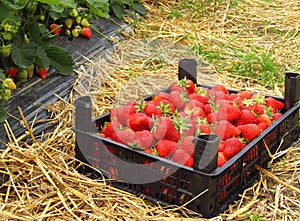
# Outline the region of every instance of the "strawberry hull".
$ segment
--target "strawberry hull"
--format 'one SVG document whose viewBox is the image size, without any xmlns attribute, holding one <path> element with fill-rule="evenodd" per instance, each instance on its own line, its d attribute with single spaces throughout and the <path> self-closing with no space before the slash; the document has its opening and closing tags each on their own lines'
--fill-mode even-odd
<svg viewBox="0 0 300 221">
<path fill-rule="evenodd" d="M 216 216 L 225 211 L 232 202 L 238 199 L 240 194 L 260 177 L 255 165 L 265 168 L 271 159 L 270 155 L 287 148 L 294 144 L 299 137 L 299 111 L 300 107 L 299 94 L 299 75 L 288 73 L 286 77 L 285 98 L 276 97 L 276 99 L 283 101 L 286 106 L 282 117 L 264 131 L 237 154 L 221 167 L 217 167 L 218 145 L 220 141 L 219 137 L 215 134 L 196 136 L 196 141 L 193 168 L 176 163 L 170 160 L 159 157 L 100 136 L 97 134 L 104 123 L 110 121 L 109 112 L 92 120 L 92 100 L 87 96 L 77 99 L 75 103 L 76 109 L 75 131 L 76 139 L 76 158 L 97 169 L 104 176 L 112 179 L 111 184 L 118 188 L 130 192 L 154 202 L 158 202 L 163 205 L 185 205 L 189 209 L 200 214 L 204 217 L 208 218 Z M 194 61 L 190 60 L 179 62 L 179 78 L 187 77 L 195 82 L 195 74 Z M 81 166 L 80 170 L 85 173 L 90 172 L 96 176 L 101 176 L 87 166 Z M 149 95 L 144 100 L 149 100 L 153 96 Z M 169 92 L 169 87 L 164 90 Z M 235 89 L 230 92 L 237 92 Z"/>
</svg>

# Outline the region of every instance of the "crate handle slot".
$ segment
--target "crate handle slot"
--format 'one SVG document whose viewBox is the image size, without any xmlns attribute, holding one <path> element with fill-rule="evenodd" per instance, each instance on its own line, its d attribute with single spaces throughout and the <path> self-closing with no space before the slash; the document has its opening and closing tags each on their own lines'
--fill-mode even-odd
<svg viewBox="0 0 300 221">
<path fill-rule="evenodd" d="M 215 134 L 212 134 L 208 135 L 201 135 L 196 137 L 193 141 L 195 143 L 194 158 L 194 169 L 202 172 L 209 173 L 210 173 L 217 168 L 218 150 L 218 148 L 220 140 L 219 136 Z"/>
<path fill-rule="evenodd" d="M 90 97 L 88 96 L 84 96 L 75 100 L 74 105 L 75 103 L 75 129 L 78 130 L 86 132 L 96 132 L 96 127 L 94 123 L 92 123 L 92 101 Z"/>
<path fill-rule="evenodd" d="M 178 70 L 178 79 L 181 80 L 185 78 L 192 80 L 196 85 L 197 81 L 197 63 L 195 59 L 184 58 L 179 61 Z"/>
<path fill-rule="evenodd" d="M 288 72 L 288 73 L 285 74 L 285 91 L 284 95 L 285 105 L 285 110 L 289 110 L 292 106 L 293 107 L 296 102 L 300 100 L 300 74 Z"/>
</svg>

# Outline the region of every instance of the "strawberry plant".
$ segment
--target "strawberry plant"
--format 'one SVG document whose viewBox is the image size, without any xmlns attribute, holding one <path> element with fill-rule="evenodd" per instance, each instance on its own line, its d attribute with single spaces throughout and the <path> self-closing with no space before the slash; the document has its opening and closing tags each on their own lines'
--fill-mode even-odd
<svg viewBox="0 0 300 221">
<path fill-rule="evenodd" d="M 6 78 L 10 78 L 15 82 L 22 82 L 34 76 L 46 79 L 49 70 L 52 68 L 58 73 L 62 75 L 70 75 L 73 71 L 73 60 L 67 51 L 60 47 L 51 44 L 51 40 L 56 37 L 62 35 L 68 37 L 83 37 L 88 39 L 92 38 L 92 33 L 91 28 L 100 34 L 90 23 L 88 19 L 95 18 L 109 18 L 111 14 L 111 10 L 119 18 L 130 15 L 132 11 L 145 15 L 146 11 L 141 2 L 137 0 L 128 1 L 124 0 L 120 1 L 116 0 L 112 1 L 106 0 L 15 0 L 2 0 L 0 3 L 0 102 L 6 102 L 10 99 L 13 90 L 4 83 Z M 0 103 L 0 124 L 5 120 L 5 111 L 3 105 Z"/>
</svg>

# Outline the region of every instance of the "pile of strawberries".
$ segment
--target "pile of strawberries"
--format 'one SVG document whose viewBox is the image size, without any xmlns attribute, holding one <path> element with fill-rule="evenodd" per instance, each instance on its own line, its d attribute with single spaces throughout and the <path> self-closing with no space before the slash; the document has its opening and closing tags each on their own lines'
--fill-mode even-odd
<svg viewBox="0 0 300 221">
<path fill-rule="evenodd" d="M 110 113 L 110 121 L 105 123 L 101 129 L 99 135 L 148 153 L 156 155 L 190 167 L 194 166 L 194 159 L 195 137 L 204 134 L 216 134 L 220 137 L 220 141 L 218 149 L 218 166 L 220 167 L 244 148 L 250 142 L 257 137 L 276 120 L 282 116 L 281 110 L 284 108 L 284 103 L 272 97 L 267 97 L 247 91 L 243 91 L 235 93 L 230 93 L 221 83 L 209 88 L 195 85 L 191 80 L 183 79 L 171 84 L 168 92 L 164 91 L 159 92 L 152 96 L 152 100 L 130 101 L 124 106 L 112 109 Z"/>
</svg>

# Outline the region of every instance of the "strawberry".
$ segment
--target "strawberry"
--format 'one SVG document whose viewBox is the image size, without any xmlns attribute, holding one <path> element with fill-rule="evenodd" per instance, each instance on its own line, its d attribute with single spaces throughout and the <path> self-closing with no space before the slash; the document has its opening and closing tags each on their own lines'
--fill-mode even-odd
<svg viewBox="0 0 300 221">
<path fill-rule="evenodd" d="M 148 130 L 141 130 L 143 131 L 139 131 L 135 132 L 139 145 L 144 149 L 150 148 L 152 146 L 154 138 L 153 137 L 152 133 Z"/>
<path fill-rule="evenodd" d="M 183 150 L 191 156 L 194 157 L 194 153 L 195 145 L 193 142 L 193 141 L 195 137 L 193 136 L 186 136 L 188 137 L 184 137 L 182 141 L 178 144 L 177 149 L 181 149 Z"/>
<path fill-rule="evenodd" d="M 89 27 L 90 25 L 87 19 L 86 18 L 82 18 L 84 19 L 81 19 L 80 24 L 81 26 L 85 27 Z"/>
<path fill-rule="evenodd" d="M 62 30 L 60 25 L 54 23 L 52 24 L 51 24 L 49 28 L 50 28 L 50 31 L 55 35 L 59 35 L 61 33 L 61 29 Z"/>
<path fill-rule="evenodd" d="M 107 123 L 102 127 L 101 131 L 105 136 L 107 138 L 111 138 L 113 134 L 114 134 L 116 130 L 119 130 L 122 126 L 120 122 L 116 121 L 112 121 Z"/>
<path fill-rule="evenodd" d="M 241 132 L 239 128 L 238 128 L 228 121 L 224 120 L 216 122 L 216 126 L 214 132 L 219 136 L 221 140 L 225 140 L 229 138 L 239 136 Z"/>
<path fill-rule="evenodd" d="M 132 129 L 128 128 L 123 128 L 125 129 L 116 130 L 114 135 L 113 135 L 112 139 L 123 144 L 131 146 L 135 146 L 137 143 L 137 138 L 135 133 Z"/>
<path fill-rule="evenodd" d="M 196 88 L 196 92 L 189 95 L 190 100 L 191 99 L 195 99 L 199 101 L 204 104 L 206 104 L 207 103 L 209 99 L 207 95 L 207 89 L 202 88 L 198 88 L 197 90 Z"/>
<path fill-rule="evenodd" d="M 198 100 L 194 98 L 191 99 L 190 97 L 190 99 L 186 104 L 184 108 L 185 111 L 188 110 L 194 109 L 192 108 L 196 106 L 197 107 L 198 107 L 202 108 L 204 111 L 204 104 Z"/>
<path fill-rule="evenodd" d="M 149 101 L 145 103 L 145 107 L 143 109 L 144 113 L 148 115 L 149 117 L 158 116 L 162 116 L 162 112 L 157 105 L 152 99 L 151 101 Z"/>
<path fill-rule="evenodd" d="M 181 87 L 185 89 L 185 91 L 189 94 L 191 94 L 195 92 L 195 85 L 193 81 L 189 79 L 183 78 L 185 79 L 181 79 L 178 83 Z"/>
<path fill-rule="evenodd" d="M 92 33 L 90 28 L 88 27 L 83 27 L 81 31 L 81 35 L 86 38 L 89 39 L 92 37 Z"/>
<path fill-rule="evenodd" d="M 155 155 L 155 153 L 153 149 L 151 148 L 148 148 L 144 149 L 144 152 L 154 155 Z"/>
<path fill-rule="evenodd" d="M 80 29 L 78 28 L 73 28 L 71 31 L 72 36 L 76 38 L 80 35 Z"/>
<path fill-rule="evenodd" d="M 265 100 L 267 106 L 271 107 L 274 114 L 275 113 L 279 110 L 282 110 L 284 107 L 284 103 L 275 99 L 276 98 L 271 97 L 267 97 Z"/>
<path fill-rule="evenodd" d="M 208 123 L 211 124 L 213 124 L 217 122 L 217 113 L 216 112 L 212 112 L 208 114 L 206 118 Z"/>
<path fill-rule="evenodd" d="M 26 68 L 27 73 L 29 78 L 31 78 L 33 76 L 34 72 L 34 68 L 35 68 L 34 64 L 32 64 Z"/>
<path fill-rule="evenodd" d="M 273 115 L 272 120 L 274 121 L 278 120 L 281 116 L 282 117 L 283 114 L 279 112 L 277 112 Z"/>
<path fill-rule="evenodd" d="M 10 46 L 3 45 L 1 51 L 1 55 L 6 58 L 7 57 L 9 57 L 11 53 L 11 49 Z"/>
<path fill-rule="evenodd" d="M 187 97 L 186 93 L 185 92 L 181 92 L 177 90 L 175 91 L 171 91 L 169 95 L 169 99 L 175 106 L 178 110 L 182 110 L 184 108 L 185 104 L 186 103 L 188 98 Z"/>
<path fill-rule="evenodd" d="M 41 79 L 46 79 L 47 73 L 48 75 L 48 70 L 44 68 L 39 68 L 38 70 L 38 74 Z"/>
<path fill-rule="evenodd" d="M 189 167 L 193 167 L 194 163 L 194 161 L 193 157 L 182 149 L 176 149 L 173 154 L 171 160 L 173 161 Z"/>
<path fill-rule="evenodd" d="M 215 92 L 220 91 L 224 93 L 224 94 L 228 94 L 228 91 L 224 85 L 220 84 L 218 84 L 214 85 L 209 91 L 209 94 L 212 95 L 216 94 L 215 93 Z"/>
<path fill-rule="evenodd" d="M 242 92 L 238 92 L 237 95 L 241 98 L 243 99 L 241 100 L 247 99 L 251 99 L 253 95 L 251 92 L 247 91 L 240 91 Z"/>
<path fill-rule="evenodd" d="M 66 19 L 65 19 L 64 23 L 67 29 L 71 29 L 71 28 L 73 24 L 73 19 L 69 18 L 68 18 Z"/>
<path fill-rule="evenodd" d="M 158 105 L 161 101 L 166 99 L 167 101 L 169 98 L 169 94 L 166 92 L 159 92 L 153 96 L 152 101 L 156 103 Z"/>
<path fill-rule="evenodd" d="M 242 112 L 239 119 L 236 120 L 235 125 L 237 126 L 245 124 L 253 123 L 254 124 L 258 124 L 259 122 L 258 118 L 255 116 L 254 112 L 247 109 L 244 109 L 240 112 Z"/>
<path fill-rule="evenodd" d="M 144 113 L 136 112 L 138 113 L 134 113 L 128 116 L 128 118 L 126 122 L 127 127 L 131 128 L 134 131 L 149 130 L 150 128 L 150 124 L 151 118 Z"/>
<path fill-rule="evenodd" d="M 262 130 L 260 131 L 263 131 L 268 128 L 268 126 L 265 122 L 261 122 L 256 125 Z"/>
<path fill-rule="evenodd" d="M 3 81 L 2 85 L 3 85 L 5 89 L 14 90 L 17 88 L 17 87 L 12 78 L 7 78 Z"/>
<path fill-rule="evenodd" d="M 17 75 L 18 73 L 18 69 L 14 67 L 12 67 L 8 68 L 5 72 L 6 76 L 14 79 Z"/>
<path fill-rule="evenodd" d="M 224 145 L 225 141 L 220 141 L 222 142 L 219 142 L 218 150 L 219 152 L 223 152 L 224 150 Z"/>
<path fill-rule="evenodd" d="M 246 124 L 237 126 L 238 128 L 239 129 L 240 129 L 242 137 L 249 141 L 251 141 L 257 137 L 261 134 L 261 130 L 259 126 L 256 124 Z"/>
<path fill-rule="evenodd" d="M 155 124 L 151 130 L 155 139 L 157 140 L 161 140 L 162 138 L 170 140 L 177 142 L 180 138 L 180 134 L 173 124 L 172 120 L 170 118 L 166 117 L 160 117 L 155 123 Z"/>
<path fill-rule="evenodd" d="M 224 165 L 228 160 L 224 155 L 224 153 L 222 152 L 218 152 L 218 159 L 217 163 L 218 167 L 220 167 Z"/>
<path fill-rule="evenodd" d="M 267 126 L 267 127 L 271 126 L 272 122 L 272 120 L 269 115 L 268 115 L 264 113 L 262 115 L 261 113 L 258 117 L 258 119 L 259 123 L 260 123 L 264 122 Z"/>
<path fill-rule="evenodd" d="M 232 138 L 228 138 L 224 143 L 224 149 L 223 153 L 226 158 L 229 159 L 236 155 L 238 153 L 243 149 L 243 146 L 239 138 L 233 137 Z"/>
<path fill-rule="evenodd" d="M 178 91 L 181 92 L 185 91 L 185 88 L 181 86 L 179 82 L 173 82 L 170 86 L 170 92 L 174 91 Z"/>
<path fill-rule="evenodd" d="M 176 110 L 176 106 L 169 100 L 165 99 L 161 101 L 160 100 L 159 107 L 159 108 L 163 114 L 163 116 L 168 116 L 173 115 L 173 114 Z"/>
<path fill-rule="evenodd" d="M 133 114 L 136 113 L 136 110 L 134 106 L 132 105 L 127 105 L 120 107 L 116 108 L 112 108 L 110 112 L 110 117 L 111 121 L 116 121 L 120 122 L 123 126 L 125 126 L 127 121 L 128 117 Z"/>
<path fill-rule="evenodd" d="M 177 146 L 177 142 L 171 140 L 165 139 L 160 140 L 156 145 L 155 148 L 159 156 L 165 158 L 169 156 L 176 148 Z"/>
<path fill-rule="evenodd" d="M 237 106 L 231 104 L 221 103 L 220 102 L 219 110 L 217 112 L 217 120 L 226 120 L 231 122 L 238 119 L 241 116 L 242 112 Z"/>
</svg>

